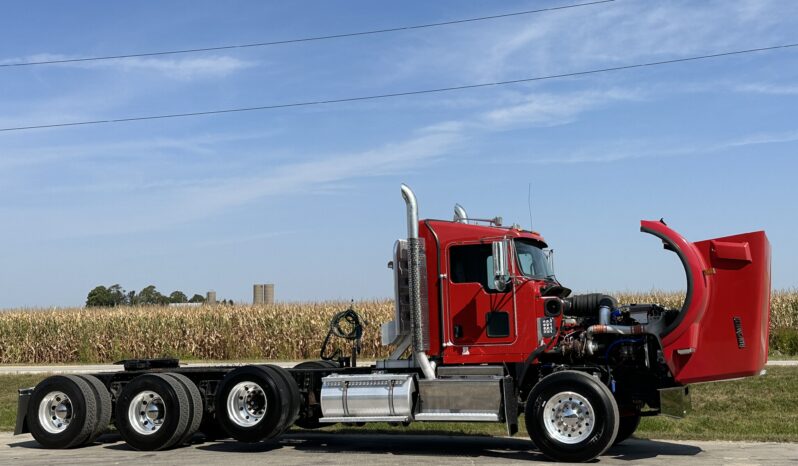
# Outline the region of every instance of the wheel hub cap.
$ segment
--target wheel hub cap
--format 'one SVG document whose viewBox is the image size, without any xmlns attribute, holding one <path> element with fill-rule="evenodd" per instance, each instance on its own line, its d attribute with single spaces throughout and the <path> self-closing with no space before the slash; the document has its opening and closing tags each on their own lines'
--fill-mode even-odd
<svg viewBox="0 0 798 466">
<path fill-rule="evenodd" d="M 576 392 L 560 392 L 551 397 L 544 405 L 544 425 L 549 435 L 557 441 L 568 444 L 574 444 L 584 441 L 593 431 L 595 424 L 595 415 L 592 407 L 586 398 Z"/>
<path fill-rule="evenodd" d="M 46 432 L 53 434 L 57 434 L 66 430 L 72 418 L 72 403 L 69 397 L 61 391 L 54 391 L 45 395 L 40 403 L 38 413 L 39 423 Z"/>
<path fill-rule="evenodd" d="M 134 431 L 142 435 L 150 435 L 158 431 L 165 421 L 165 413 L 166 405 L 160 395 L 152 391 L 143 391 L 134 396 L 129 406 L 128 413 L 128 420 L 131 427 Z"/>
<path fill-rule="evenodd" d="M 267 409 L 268 402 L 262 387 L 253 382 L 245 381 L 235 385 L 229 393 L 227 399 L 227 408 L 228 416 L 233 423 L 242 427 L 250 427 L 259 423 L 262 419 Z"/>
</svg>

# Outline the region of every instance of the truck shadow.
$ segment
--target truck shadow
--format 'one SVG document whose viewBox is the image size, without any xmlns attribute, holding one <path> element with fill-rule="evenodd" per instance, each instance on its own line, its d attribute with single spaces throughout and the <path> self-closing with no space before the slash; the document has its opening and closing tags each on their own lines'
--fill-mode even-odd
<svg viewBox="0 0 798 466">
<path fill-rule="evenodd" d="M 103 446 L 107 448 L 117 445 L 121 445 L 128 449 L 133 450 L 123 443 L 118 443 L 122 440 L 120 435 L 114 432 L 110 432 L 101 435 L 91 444 L 79 448 L 89 448 Z M 32 439 L 30 439 L 7 444 L 9 448 L 22 448 L 48 450 Z M 30 433 L 25 436 L 30 438 Z M 53 452 L 58 450 L 49 450 Z"/>
<path fill-rule="evenodd" d="M 316 432 L 287 433 L 277 441 L 253 444 L 247 444 L 229 440 L 197 445 L 197 449 L 219 452 L 262 452 L 285 447 L 315 453 L 346 453 L 407 455 L 436 457 L 441 456 L 478 457 L 487 457 L 508 460 L 528 460 L 550 462 L 547 458 L 537 451 L 531 441 L 521 438 L 469 436 L 455 436 L 433 433 L 421 435 L 371 434 L 351 434 Z M 610 449 L 601 457 L 624 461 L 638 461 L 663 455 L 668 456 L 694 456 L 701 452 L 701 448 L 695 446 L 654 440 L 631 439 Z"/>
<path fill-rule="evenodd" d="M 261 453 L 286 448 L 313 453 L 343 453 L 409 455 L 417 456 L 440 457 L 494 458 L 502 460 L 525 460 L 549 462 L 547 458 L 537 451 L 531 441 L 521 437 L 457 436 L 447 435 L 443 432 L 431 432 L 421 435 L 360 433 L 292 432 L 272 441 L 253 443 L 242 443 L 231 439 L 206 442 L 202 436 L 197 436 L 191 445 L 184 447 L 217 452 L 250 453 Z M 684 457 L 695 456 L 702 452 L 701 448 L 693 445 L 654 440 L 630 439 L 621 444 L 613 447 L 599 459 L 636 462 L 661 456 L 674 457 Z M 119 434 L 111 433 L 102 436 L 92 445 L 83 449 L 101 448 L 119 451 L 136 451 L 120 440 Z M 10 448 L 42 449 L 33 439 L 8 444 Z"/>
<path fill-rule="evenodd" d="M 670 442 L 658 440 L 652 440 L 631 438 L 609 449 L 603 456 L 608 456 L 618 460 L 629 461 L 637 461 L 645 459 L 654 458 L 661 455 L 674 457 L 685 456 L 695 456 L 704 451 L 699 447 L 687 444 Z"/>
</svg>

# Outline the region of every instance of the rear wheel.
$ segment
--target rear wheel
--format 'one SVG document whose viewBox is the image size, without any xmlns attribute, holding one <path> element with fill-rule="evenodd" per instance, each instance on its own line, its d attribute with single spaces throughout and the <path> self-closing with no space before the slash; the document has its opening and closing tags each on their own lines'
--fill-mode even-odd
<svg viewBox="0 0 798 466">
<path fill-rule="evenodd" d="M 534 386 L 527 400 L 525 411 L 526 426 L 531 438 L 543 454 L 557 461 L 579 462 L 591 460 L 604 452 L 613 442 L 617 434 L 619 422 L 619 415 L 617 405 L 610 391 L 599 380 L 585 373 L 574 371 L 562 371 L 550 375 L 544 378 Z"/>
<path fill-rule="evenodd" d="M 614 444 L 618 444 L 631 437 L 638 427 L 641 419 L 641 415 L 635 415 L 631 416 L 620 417 L 619 426 L 618 433 L 614 442 Z"/>
<path fill-rule="evenodd" d="M 181 374 L 175 373 L 168 373 L 164 375 L 171 377 L 181 384 L 187 394 L 189 401 L 189 420 L 186 427 L 186 430 L 178 441 L 178 445 L 183 444 L 189 441 L 200 427 L 203 416 L 203 400 L 200 392 L 196 385 L 187 377 Z"/>
<path fill-rule="evenodd" d="M 30 431 L 35 440 L 46 448 L 70 448 L 82 445 L 93 435 L 97 425 L 97 405 L 94 393 L 90 385 L 84 379 L 71 375 L 59 375 L 49 377 L 38 384 L 35 388 L 28 405 L 27 416 Z"/>
<path fill-rule="evenodd" d="M 282 380 L 284 388 L 283 394 L 290 399 L 290 406 L 286 413 L 286 418 L 282 423 L 284 427 L 282 431 L 287 430 L 295 422 L 298 417 L 300 408 L 302 403 L 302 399 L 298 385 L 292 375 L 284 368 L 274 365 L 262 365 L 263 368 Z"/>
<path fill-rule="evenodd" d="M 307 393 L 308 400 L 305 403 L 305 409 L 302 416 L 296 420 L 295 425 L 304 429 L 316 429 L 333 424 L 323 424 L 318 421 L 322 415 L 319 403 L 315 393 Z M 293 368 L 297 369 L 331 369 L 341 367 L 337 364 L 328 360 L 319 360 L 317 361 L 307 361 L 300 363 Z"/>
<path fill-rule="evenodd" d="M 274 437 L 286 429 L 292 402 L 289 389 L 281 377 L 266 368 L 258 366 L 244 366 L 229 372 L 221 382 L 216 396 L 216 420 L 229 435 L 237 440 L 247 442 L 255 442 Z"/>
<path fill-rule="evenodd" d="M 88 383 L 92 390 L 97 408 L 96 413 L 96 425 L 92 433 L 83 444 L 86 445 L 93 443 L 96 438 L 107 430 L 109 426 L 112 413 L 112 400 L 108 388 L 96 377 L 89 375 L 79 375 L 78 377 Z"/>
<path fill-rule="evenodd" d="M 116 411 L 116 425 L 122 438 L 132 447 L 141 450 L 163 450 L 174 446 L 186 432 L 190 421 L 191 404 L 186 391 L 176 379 L 165 374 L 146 374 L 137 377 L 125 386 L 117 400 Z"/>
</svg>

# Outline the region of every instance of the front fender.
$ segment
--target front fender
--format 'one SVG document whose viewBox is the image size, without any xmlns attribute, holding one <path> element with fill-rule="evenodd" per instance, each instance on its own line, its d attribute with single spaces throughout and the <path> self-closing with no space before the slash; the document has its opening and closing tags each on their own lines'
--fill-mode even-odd
<svg viewBox="0 0 798 466">
<path fill-rule="evenodd" d="M 655 235 L 662 240 L 666 249 L 676 252 L 685 269 L 687 281 L 687 290 L 685 300 L 677 318 L 658 335 L 661 341 L 665 360 L 676 381 L 683 384 L 756 375 L 760 373 L 767 360 L 770 307 L 770 246 L 765 233 L 761 231 L 691 243 L 661 221 L 641 221 L 641 231 Z"/>
</svg>

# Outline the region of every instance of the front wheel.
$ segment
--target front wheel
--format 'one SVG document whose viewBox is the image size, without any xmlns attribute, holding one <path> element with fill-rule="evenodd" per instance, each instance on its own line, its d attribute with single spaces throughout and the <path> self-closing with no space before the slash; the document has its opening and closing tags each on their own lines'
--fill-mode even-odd
<svg viewBox="0 0 798 466">
<path fill-rule="evenodd" d="M 638 427 L 641 419 L 641 415 L 635 415 L 631 416 L 620 417 L 618 433 L 614 442 L 614 444 L 618 444 L 622 442 L 631 437 Z"/>
<path fill-rule="evenodd" d="M 544 378 L 534 386 L 528 397 L 525 409 L 525 418 L 526 426 L 531 438 L 543 454 L 556 461 L 579 462 L 588 461 L 600 455 L 612 445 L 618 432 L 619 424 L 619 412 L 614 398 L 608 388 L 599 380 L 585 373 L 574 371 L 560 371 Z"/>
</svg>

